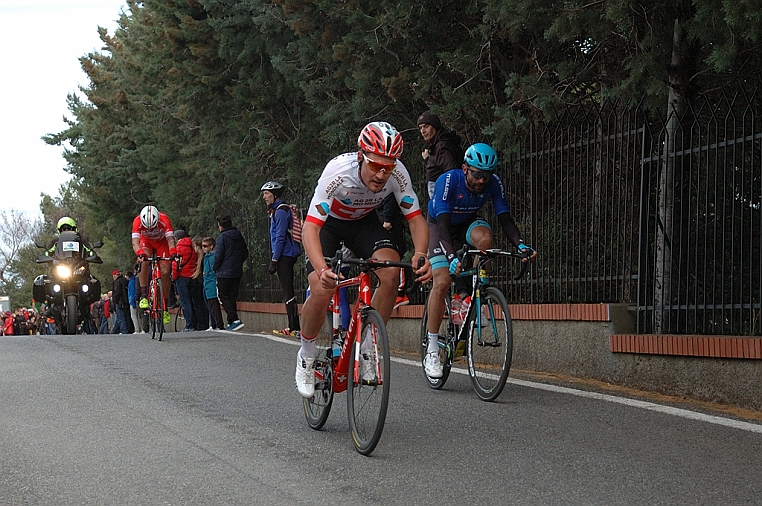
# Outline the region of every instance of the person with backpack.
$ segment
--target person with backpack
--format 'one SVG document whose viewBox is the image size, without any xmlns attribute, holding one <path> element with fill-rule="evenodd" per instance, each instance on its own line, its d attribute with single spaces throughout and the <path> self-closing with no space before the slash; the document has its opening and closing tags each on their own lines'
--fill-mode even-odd
<svg viewBox="0 0 762 506">
<path fill-rule="evenodd" d="M 276 181 L 269 181 L 261 187 L 262 197 L 266 204 L 270 219 L 270 233 L 271 255 L 268 271 L 271 275 L 277 273 L 288 318 L 288 327 L 273 332 L 278 335 L 297 336 L 300 329 L 298 310 L 294 288 L 294 266 L 301 253 L 301 248 L 298 241 L 300 234 L 296 231 L 301 229 L 301 224 L 292 207 L 284 201 L 281 197 L 285 189 L 283 185 Z"/>
</svg>

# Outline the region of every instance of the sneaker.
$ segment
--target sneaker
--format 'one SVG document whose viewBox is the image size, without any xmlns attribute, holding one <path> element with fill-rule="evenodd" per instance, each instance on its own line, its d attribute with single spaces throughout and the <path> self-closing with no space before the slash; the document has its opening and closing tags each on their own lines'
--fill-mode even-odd
<svg viewBox="0 0 762 506">
<path fill-rule="evenodd" d="M 376 380 L 377 367 L 376 362 L 373 351 L 362 353 L 362 361 L 360 365 L 361 369 L 362 376 L 362 380 L 364 384 L 375 384 Z"/>
<path fill-rule="evenodd" d="M 235 321 L 228 325 L 226 328 L 227 331 L 235 331 L 240 329 L 245 325 L 239 320 L 235 320 Z"/>
<path fill-rule="evenodd" d="M 425 371 L 427 376 L 431 378 L 441 378 L 443 375 L 442 365 L 439 358 L 439 353 L 435 351 L 427 353 L 424 361 L 424 365 Z"/>
<path fill-rule="evenodd" d="M 148 309 L 149 305 L 149 303 L 146 297 L 142 297 L 139 302 L 139 308 L 144 309 Z"/>
<path fill-rule="evenodd" d="M 311 398 L 314 394 L 315 377 L 314 366 L 315 359 L 310 359 L 302 358 L 298 351 L 295 378 L 297 389 L 300 395 L 305 398 Z"/>
<path fill-rule="evenodd" d="M 286 329 L 278 330 L 273 330 L 272 332 L 274 335 L 290 337 L 297 337 L 297 331 L 292 331 L 288 328 L 284 328 Z"/>
<path fill-rule="evenodd" d="M 170 324 L 171 320 L 171 316 L 170 312 L 166 311 L 164 311 L 163 316 L 163 323 L 166 325 Z"/>
<path fill-rule="evenodd" d="M 206 329 L 204 330 L 207 331 L 212 331 L 214 330 L 213 327 L 209 326 L 211 327 L 209 327 Z"/>
<path fill-rule="evenodd" d="M 403 295 L 401 296 L 397 296 L 394 307 L 395 310 L 399 307 L 410 304 L 409 303 L 409 299 L 407 295 Z"/>
</svg>

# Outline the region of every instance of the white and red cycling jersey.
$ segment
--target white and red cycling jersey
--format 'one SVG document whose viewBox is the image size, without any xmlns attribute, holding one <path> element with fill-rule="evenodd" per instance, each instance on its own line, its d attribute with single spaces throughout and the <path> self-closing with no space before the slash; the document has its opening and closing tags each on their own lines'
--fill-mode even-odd
<svg viewBox="0 0 762 506">
<path fill-rule="evenodd" d="M 393 193 L 400 208 L 407 220 L 422 214 L 417 196 L 413 189 L 409 174 L 403 163 L 399 161 L 384 187 L 379 193 L 375 193 L 365 186 L 360 177 L 360 167 L 357 160 L 357 152 L 341 154 L 330 161 L 326 166 L 320 178 L 306 216 L 305 221 L 310 222 L 322 227 L 329 216 L 337 219 L 350 221 L 363 218 L 375 209 L 388 194 Z"/>
<path fill-rule="evenodd" d="M 152 229 L 145 228 L 141 222 L 140 215 L 133 220 L 132 231 L 132 239 L 140 238 L 140 245 L 147 254 L 155 253 L 160 256 L 168 256 L 169 252 L 168 237 L 174 237 L 174 232 L 170 220 L 165 213 L 160 212 L 157 226 Z"/>
</svg>

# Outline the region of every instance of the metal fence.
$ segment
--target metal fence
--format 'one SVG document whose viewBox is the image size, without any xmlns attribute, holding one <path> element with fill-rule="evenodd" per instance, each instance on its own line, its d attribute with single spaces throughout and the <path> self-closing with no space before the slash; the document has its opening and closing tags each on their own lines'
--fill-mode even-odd
<svg viewBox="0 0 762 506">
<path fill-rule="evenodd" d="M 758 92 L 740 92 L 691 104 L 683 111 L 659 117 L 637 107 L 625 108 L 616 103 L 592 104 L 571 107 L 552 122 L 535 125 L 518 144 L 515 155 L 504 157 L 499 173 L 505 182 L 512 211 L 527 242 L 541 252 L 528 277 L 517 282 L 511 278 L 518 266 L 509 262 L 496 265 L 491 277 L 512 303 L 626 303 L 634 311 L 638 333 L 677 333 L 759 335 L 762 291 L 762 125 Z M 253 246 L 248 279 L 241 294 L 248 300 L 281 301 L 278 280 L 266 273 L 268 259 L 267 216 L 263 210 L 245 218 L 244 231 Z M 483 214 L 491 219 L 498 245 L 507 245 L 490 210 Z M 422 173 L 413 174 L 418 194 L 426 201 Z M 285 199 L 306 207 L 311 195 L 291 195 Z M 301 261 L 297 268 L 297 286 L 307 287 Z M 414 294 L 412 303 L 423 303 L 423 294 Z"/>
</svg>

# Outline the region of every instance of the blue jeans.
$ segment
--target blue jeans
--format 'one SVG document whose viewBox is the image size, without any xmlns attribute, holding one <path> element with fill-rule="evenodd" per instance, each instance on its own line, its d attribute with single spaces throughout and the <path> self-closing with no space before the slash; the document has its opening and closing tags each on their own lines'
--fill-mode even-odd
<svg viewBox="0 0 762 506">
<path fill-rule="evenodd" d="M 195 324 L 193 317 L 194 313 L 190 289 L 191 278 L 179 276 L 175 282 L 175 289 L 180 299 L 180 302 L 186 323 L 185 325 L 185 329 L 190 330 L 197 330 L 193 325 Z"/>
<path fill-rule="evenodd" d="M 124 334 L 129 333 L 129 328 L 127 322 L 127 310 L 120 308 L 118 305 L 116 308 L 116 320 L 112 332 L 114 334 Z"/>
<path fill-rule="evenodd" d="M 101 322 L 99 329 L 99 334 L 105 334 L 109 333 L 108 320 L 108 316 L 106 315 L 102 317 Z"/>
</svg>

